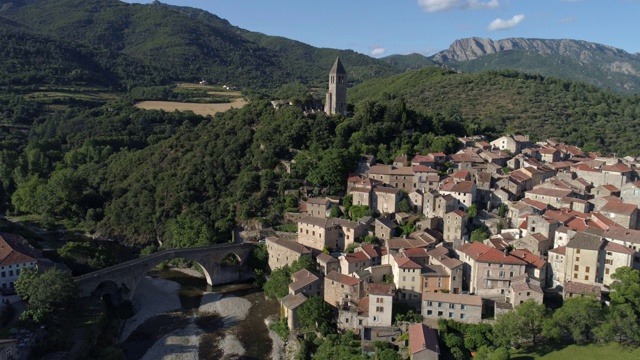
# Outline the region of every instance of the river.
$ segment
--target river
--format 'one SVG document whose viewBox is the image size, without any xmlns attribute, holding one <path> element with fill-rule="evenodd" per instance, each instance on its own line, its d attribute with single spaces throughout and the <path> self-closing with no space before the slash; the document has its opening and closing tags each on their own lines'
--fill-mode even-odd
<svg viewBox="0 0 640 360">
<path fill-rule="evenodd" d="M 227 342 L 230 337 L 234 344 L 239 343 L 244 350 L 244 354 L 233 359 L 256 360 L 270 359 L 272 343 L 265 321 L 268 316 L 278 314 L 278 302 L 266 300 L 263 291 L 252 284 L 235 284 L 212 287 L 207 284 L 204 278 L 199 278 L 174 270 L 150 272 L 152 277 L 174 281 L 179 284 L 180 311 L 159 314 L 148 319 L 139 325 L 122 344 L 128 359 L 141 359 L 151 349 L 158 352 L 158 341 L 170 334 L 182 336 L 186 333 L 199 336 L 199 343 L 189 344 L 183 337 L 181 345 L 185 349 L 190 346 L 197 347 L 198 359 L 221 359 L 225 352 L 219 344 L 222 341 Z M 210 302 L 218 297 L 227 300 L 225 306 L 243 303 L 249 308 L 245 318 L 240 317 L 235 322 L 232 316 L 215 314 L 198 310 L 202 305 L 203 296 Z M 192 359 L 194 355 L 182 357 L 171 349 L 167 349 L 172 359 Z"/>
</svg>

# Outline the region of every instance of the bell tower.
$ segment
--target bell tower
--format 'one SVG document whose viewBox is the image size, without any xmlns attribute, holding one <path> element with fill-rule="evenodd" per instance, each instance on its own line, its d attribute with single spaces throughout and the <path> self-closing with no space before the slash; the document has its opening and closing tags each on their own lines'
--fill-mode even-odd
<svg viewBox="0 0 640 360">
<path fill-rule="evenodd" d="M 338 56 L 329 74 L 329 90 L 326 95 L 325 112 L 329 115 L 337 114 L 346 115 L 347 109 L 347 90 L 346 79 L 347 73 L 339 57 Z"/>
</svg>

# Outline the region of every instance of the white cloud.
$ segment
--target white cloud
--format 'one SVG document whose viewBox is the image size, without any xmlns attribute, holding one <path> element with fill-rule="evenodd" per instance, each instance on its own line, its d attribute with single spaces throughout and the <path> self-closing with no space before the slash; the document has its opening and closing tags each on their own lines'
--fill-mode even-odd
<svg viewBox="0 0 640 360">
<path fill-rule="evenodd" d="M 468 9 L 492 9 L 499 8 L 500 6 L 499 0 L 418 0 L 418 5 L 427 13 L 457 9 L 463 10 Z"/>
<path fill-rule="evenodd" d="M 559 20 L 560 23 L 569 23 L 575 21 L 575 17 L 574 16 L 570 16 Z"/>
<path fill-rule="evenodd" d="M 379 56 L 385 53 L 386 53 L 386 49 L 382 47 L 376 47 L 372 49 L 371 54 L 373 56 Z"/>
<path fill-rule="evenodd" d="M 511 29 L 521 23 L 525 18 L 524 14 L 520 14 L 514 16 L 510 19 L 505 20 L 500 18 L 497 18 L 490 23 L 487 29 L 490 31 Z"/>
<path fill-rule="evenodd" d="M 460 4 L 460 0 L 418 0 L 418 5 L 423 8 L 424 12 L 432 12 L 443 11 L 452 9 L 456 7 Z"/>
<path fill-rule="evenodd" d="M 500 4 L 498 0 L 491 0 L 487 2 L 476 0 L 469 0 L 466 5 L 466 7 L 473 9 L 481 9 L 492 8 L 490 9 L 499 8 Z"/>
</svg>

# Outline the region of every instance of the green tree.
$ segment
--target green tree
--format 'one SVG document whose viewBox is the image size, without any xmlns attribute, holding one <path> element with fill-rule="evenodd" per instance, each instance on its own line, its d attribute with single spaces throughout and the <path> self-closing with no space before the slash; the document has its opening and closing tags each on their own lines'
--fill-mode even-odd
<svg viewBox="0 0 640 360">
<path fill-rule="evenodd" d="M 25 268 L 22 269 L 18 279 L 16 280 L 14 285 L 17 295 L 24 301 L 28 302 L 30 298 L 30 290 L 31 286 L 38 277 L 38 271 L 34 268 Z"/>
<path fill-rule="evenodd" d="M 507 213 L 507 208 L 505 204 L 503 203 L 502 202 L 499 208 L 499 216 L 504 219 Z"/>
<path fill-rule="evenodd" d="M 494 341 L 497 345 L 507 347 L 517 346 L 529 342 L 535 347 L 542 331 L 544 323 L 549 316 L 548 312 L 545 306 L 541 304 L 537 304 L 534 300 L 529 300 L 517 306 L 515 310 L 504 314 L 499 315 L 493 329 L 494 337 Z"/>
<path fill-rule="evenodd" d="M 485 226 L 477 228 L 471 232 L 470 241 L 471 242 L 481 242 L 489 238 L 489 232 L 487 228 Z"/>
<path fill-rule="evenodd" d="M 544 326 L 543 335 L 557 339 L 565 335 L 570 335 L 574 341 L 580 344 L 587 342 L 593 339 L 593 332 L 603 320 L 603 310 L 600 302 L 593 297 L 580 297 L 567 299 L 564 303 L 563 306 L 556 310 L 552 317 L 545 322 Z"/>
<path fill-rule="evenodd" d="M 166 225 L 168 242 L 170 248 L 182 248 L 204 246 L 213 244 L 214 238 L 213 230 L 208 222 L 200 217 L 186 214 L 180 214 L 175 219 L 171 219 Z"/>
<path fill-rule="evenodd" d="M 273 269 L 269 277 L 269 278 L 263 286 L 263 289 L 267 297 L 277 300 L 282 298 L 288 294 L 288 287 L 291 282 L 290 275 L 291 277 L 291 271 L 288 265 L 282 267 L 274 270 Z"/>
<path fill-rule="evenodd" d="M 477 217 L 478 212 L 478 208 L 476 204 L 473 204 L 467 208 L 467 214 L 470 220 L 471 220 L 476 217 Z"/>
<path fill-rule="evenodd" d="M 319 296 L 311 296 L 301 305 L 298 311 L 299 323 L 302 328 L 311 329 L 326 335 L 327 334 L 332 331 L 333 325 L 333 317 L 331 308 L 327 302 L 325 302 L 323 298 Z"/>
<path fill-rule="evenodd" d="M 637 315 L 631 304 L 610 305 L 605 310 L 605 314 L 604 321 L 597 327 L 593 331 L 596 338 L 602 341 L 611 341 L 640 343 L 640 328 Z"/>
<path fill-rule="evenodd" d="M 636 315 L 640 315 L 640 271 L 629 267 L 620 267 L 610 276 L 614 281 L 611 285 L 611 301 L 612 305 L 630 304 L 636 313 Z"/>
<path fill-rule="evenodd" d="M 352 253 L 356 250 L 355 249 L 361 246 L 361 244 L 354 242 L 349 244 L 344 251 L 346 253 Z"/>
<path fill-rule="evenodd" d="M 356 221 L 361 218 L 365 216 L 372 216 L 373 212 L 368 206 L 364 205 L 354 205 L 356 206 L 351 206 L 349 211 L 352 221 Z"/>
<path fill-rule="evenodd" d="M 27 271 L 26 275 L 21 274 L 22 280 L 18 279 L 21 283 L 20 285 L 22 296 L 27 299 L 28 309 L 21 317 L 28 318 L 37 323 L 43 322 L 50 313 L 58 310 L 68 305 L 70 300 L 76 296 L 76 285 L 72 278 L 69 274 L 57 269 L 51 269 L 34 277 L 32 272 Z"/>
<path fill-rule="evenodd" d="M 469 326 L 465 334 L 464 343 L 466 348 L 470 350 L 477 350 L 484 346 L 490 346 L 493 342 L 493 329 L 491 325 L 481 323 L 473 326 Z"/>
<path fill-rule="evenodd" d="M 402 212 L 408 213 L 413 212 L 413 210 L 406 197 L 406 195 L 398 204 L 398 209 Z"/>
<path fill-rule="evenodd" d="M 332 206 L 330 212 L 330 218 L 338 218 L 342 217 L 343 214 L 342 211 L 339 206 Z"/>
</svg>

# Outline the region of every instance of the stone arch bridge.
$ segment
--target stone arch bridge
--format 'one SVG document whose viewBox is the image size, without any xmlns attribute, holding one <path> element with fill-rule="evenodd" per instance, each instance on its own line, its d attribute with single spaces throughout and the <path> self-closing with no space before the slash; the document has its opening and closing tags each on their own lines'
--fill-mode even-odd
<svg viewBox="0 0 640 360">
<path fill-rule="evenodd" d="M 136 259 L 80 276 L 74 278 L 80 297 L 99 296 L 108 295 L 118 297 L 113 299 L 116 303 L 127 298 L 131 298 L 139 281 L 143 277 L 157 265 L 165 261 L 180 258 L 191 260 L 199 264 L 202 268 L 208 284 L 216 285 L 246 280 L 253 276 L 253 269 L 248 268 L 247 261 L 254 247 L 251 243 L 229 243 L 200 247 L 168 250 L 155 253 L 145 257 Z M 225 265 L 222 260 L 226 258 L 236 259 L 232 265 Z"/>
</svg>

